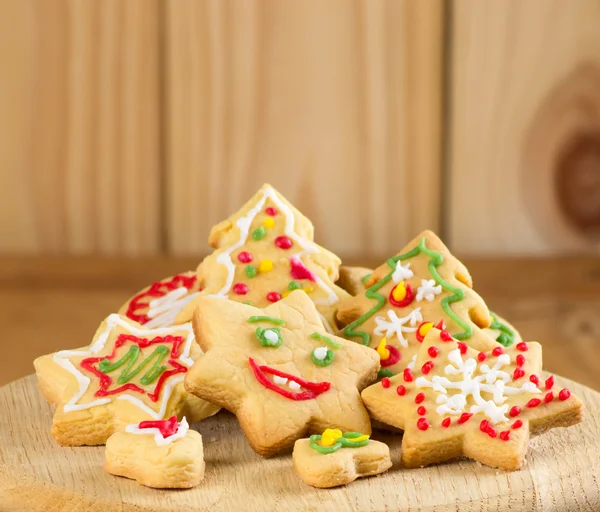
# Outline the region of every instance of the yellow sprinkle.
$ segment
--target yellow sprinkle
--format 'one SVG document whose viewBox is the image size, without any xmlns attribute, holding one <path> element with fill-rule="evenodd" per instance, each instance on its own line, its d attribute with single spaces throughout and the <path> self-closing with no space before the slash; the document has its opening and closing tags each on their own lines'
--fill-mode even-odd
<svg viewBox="0 0 600 512">
<path fill-rule="evenodd" d="M 390 353 L 389 349 L 386 348 L 386 337 L 382 338 L 378 347 L 376 350 L 380 356 L 380 359 L 385 360 L 389 358 L 390 357 Z"/>
<path fill-rule="evenodd" d="M 303 291 L 305 291 L 305 293 L 312 293 L 314 291 L 314 287 L 310 286 L 308 286 L 303 288 Z"/>
<path fill-rule="evenodd" d="M 258 269 L 260 273 L 265 273 L 270 272 L 273 268 L 273 264 L 272 260 L 267 259 L 262 261 L 261 262 Z"/>
<path fill-rule="evenodd" d="M 404 284 L 404 281 L 402 281 L 392 290 L 392 295 L 395 300 L 399 302 L 405 299 L 406 295 L 406 288 Z"/>
<path fill-rule="evenodd" d="M 364 441 L 370 438 L 370 436 L 368 435 L 364 435 L 354 438 L 351 439 L 351 442 L 356 443 Z"/>
<path fill-rule="evenodd" d="M 429 331 L 433 326 L 433 324 L 432 322 L 428 322 L 424 324 L 423 324 L 419 330 L 419 334 L 424 337 Z"/>
<path fill-rule="evenodd" d="M 275 220 L 273 218 L 269 217 L 263 221 L 263 226 L 267 229 L 271 229 L 273 228 L 275 224 Z"/>
<path fill-rule="evenodd" d="M 342 437 L 342 432 L 338 429 L 327 429 L 322 433 L 321 444 L 323 446 L 332 446 L 336 442 L 338 438 Z"/>
<path fill-rule="evenodd" d="M 286 290 L 281 294 L 282 296 L 282 298 L 284 298 L 288 296 L 291 292 L 290 290 Z"/>
</svg>

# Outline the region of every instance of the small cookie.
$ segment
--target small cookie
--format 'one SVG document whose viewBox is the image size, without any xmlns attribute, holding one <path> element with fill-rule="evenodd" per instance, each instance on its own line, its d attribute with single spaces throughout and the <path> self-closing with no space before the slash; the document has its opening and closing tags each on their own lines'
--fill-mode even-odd
<svg viewBox="0 0 600 512">
<path fill-rule="evenodd" d="M 489 327 L 484 329 L 484 332 L 494 339 L 498 343 L 506 347 L 507 347 L 520 342 L 523 340 L 519 332 L 507 321 L 501 317 L 490 311 L 492 321 Z"/>
<path fill-rule="evenodd" d="M 126 318 L 113 313 L 102 322 L 89 347 L 73 350 L 64 350 L 37 358 L 34 362 L 39 387 L 47 401 L 57 407 L 53 419 L 52 433 L 59 444 L 66 445 L 103 445 L 110 435 L 125 428 L 127 424 L 148 420 L 160 420 L 171 415 L 186 416 L 195 422 L 216 413 L 219 408 L 186 392 L 183 385 L 184 376 L 202 352 L 197 344 L 190 324 L 158 329 L 146 329 Z"/>
<path fill-rule="evenodd" d="M 205 353 L 195 364 L 185 379 L 185 388 L 197 396 L 226 408 L 235 414 L 252 448 L 261 455 L 268 456 L 292 447 L 294 442 L 309 433 L 316 433 L 333 426 L 349 431 L 371 432 L 369 417 L 360 398 L 359 391 L 375 380 L 379 366 L 379 359 L 375 351 L 327 333 L 324 329 L 317 309 L 306 293 L 295 290 L 286 298 L 264 309 L 211 297 L 203 297 L 198 300 L 193 322 L 198 341 Z"/>
<path fill-rule="evenodd" d="M 356 432 L 349 432 L 343 433 L 337 429 L 326 429 L 322 435 L 313 435 L 308 439 L 301 439 L 295 442 L 293 453 L 293 462 L 295 470 L 306 484 L 320 488 L 328 488 L 347 484 L 359 478 L 379 474 L 388 470 L 392 465 L 389 449 L 386 444 L 369 439 L 369 436 Z"/>
<path fill-rule="evenodd" d="M 342 266 L 339 269 L 339 277 L 336 284 L 353 296 L 363 293 L 366 289 L 365 284 L 369 279 L 373 271 L 370 269 L 363 267 Z"/>
<path fill-rule="evenodd" d="M 211 230 L 209 242 L 216 250 L 203 261 L 198 268 L 198 279 L 205 284 L 204 294 L 215 295 L 239 302 L 248 302 L 258 307 L 265 307 L 285 297 L 296 289 L 304 290 L 315 303 L 329 332 L 336 331 L 335 313 L 340 299 L 349 298 L 348 294 L 333 283 L 337 279 L 340 258 L 313 242 L 313 227 L 310 221 L 297 210 L 270 185 L 264 185 L 253 198 L 227 220 L 220 223 Z M 188 321 L 195 307 L 192 303 L 178 318 L 178 322 Z"/>
<path fill-rule="evenodd" d="M 148 328 L 169 327 L 183 321 L 176 322 L 177 317 L 188 303 L 194 300 L 202 289 L 195 272 L 190 271 L 170 277 L 154 283 L 142 290 L 125 303 L 119 310 L 120 314 Z"/>
<path fill-rule="evenodd" d="M 409 467 L 419 467 L 444 461 L 463 455 L 487 465 L 508 470 L 515 470 L 523 467 L 530 434 L 542 433 L 551 428 L 572 426 L 582 421 L 583 407 L 581 401 L 567 390 L 556 386 L 553 377 L 542 379 L 542 347 L 536 342 L 522 342 L 506 348 L 498 345 L 490 352 L 480 352 L 454 339 L 445 331 L 431 329 L 421 344 L 414 371 L 407 369 L 401 374 L 385 379 L 363 391 L 362 398 L 373 418 L 404 430 L 402 442 L 402 462 Z"/>
<path fill-rule="evenodd" d="M 479 350 L 492 350 L 497 343 L 481 329 L 490 326 L 491 319 L 489 311 L 483 300 L 473 291 L 471 278 L 466 268 L 449 251 L 434 233 L 426 230 L 408 244 L 401 252 L 376 269 L 366 282 L 366 291 L 341 303 L 337 315 L 338 322 L 345 327 L 340 332 L 346 338 L 376 348 L 381 358 L 381 377 L 393 375 L 412 365 L 426 332 L 435 325 L 445 328 L 456 338 Z"/>
<path fill-rule="evenodd" d="M 199 484 L 204 479 L 205 465 L 203 451 L 202 437 L 197 431 L 190 430 L 185 417 L 179 424 L 175 415 L 168 420 L 149 421 L 128 425 L 124 432 L 117 432 L 107 440 L 105 455 L 105 470 L 111 474 L 132 479 L 145 486 L 156 488 L 190 488 Z"/>
</svg>

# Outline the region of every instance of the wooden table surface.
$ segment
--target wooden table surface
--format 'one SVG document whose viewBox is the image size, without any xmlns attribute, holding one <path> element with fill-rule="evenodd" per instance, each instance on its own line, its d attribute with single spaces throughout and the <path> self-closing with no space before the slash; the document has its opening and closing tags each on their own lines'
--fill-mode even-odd
<svg viewBox="0 0 600 512">
<path fill-rule="evenodd" d="M 15 258 L 2 257 L 0 261 L 0 323 L 6 327 L 0 343 L 5 355 L 0 360 L 0 385 L 33 372 L 32 360 L 37 356 L 60 349 L 88 345 L 99 323 L 139 289 L 153 281 L 196 266 L 199 259 L 147 259 Z M 536 259 L 474 259 L 464 258 L 473 276 L 476 290 L 483 296 L 490 308 L 513 323 L 527 340 L 538 340 L 544 345 L 544 368 L 600 390 L 600 356 L 596 348 L 600 343 L 600 258 Z M 370 262 L 352 262 L 366 265 Z"/>
</svg>

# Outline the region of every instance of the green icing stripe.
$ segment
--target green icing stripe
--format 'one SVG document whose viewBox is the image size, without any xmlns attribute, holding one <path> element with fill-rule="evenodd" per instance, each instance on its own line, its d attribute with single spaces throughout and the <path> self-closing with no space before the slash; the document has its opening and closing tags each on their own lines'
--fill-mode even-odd
<svg viewBox="0 0 600 512">
<path fill-rule="evenodd" d="M 320 445 L 319 443 L 322 437 L 321 435 L 310 435 L 310 447 L 318 452 L 322 454 L 328 454 L 333 453 L 343 447 L 354 448 L 365 446 L 369 444 L 369 439 L 358 442 L 353 442 L 352 439 L 363 436 L 363 434 L 356 432 L 346 432 L 338 439 L 336 443 L 328 447 Z"/>
<path fill-rule="evenodd" d="M 317 332 L 315 332 L 310 335 L 310 337 L 316 340 L 322 341 L 337 349 L 341 348 L 341 345 L 330 338 L 326 336 L 322 335 Z"/>
<path fill-rule="evenodd" d="M 361 281 L 363 284 L 363 286 L 370 277 L 371 277 L 372 273 L 370 273 L 366 274 L 366 275 L 362 277 Z"/>
<path fill-rule="evenodd" d="M 492 318 L 492 322 L 488 328 L 501 331 L 496 340 L 497 342 L 506 347 L 510 346 L 514 343 L 515 339 L 515 332 L 511 329 L 505 324 L 499 321 L 494 313 L 490 311 L 490 314 Z"/>
<path fill-rule="evenodd" d="M 443 255 L 427 248 L 425 244 L 425 237 L 423 237 L 419 245 L 410 251 L 406 253 L 390 258 L 387 262 L 388 266 L 392 269 L 387 275 L 365 292 L 367 298 L 376 300 L 377 304 L 362 316 L 347 326 L 344 330 L 344 335 L 349 338 L 354 337 L 360 337 L 363 345 L 369 345 L 371 336 L 367 331 L 355 330 L 370 318 L 382 308 L 386 302 L 386 298 L 377 292 L 392 279 L 392 275 L 398 261 L 403 261 L 414 257 L 422 252 L 431 258 L 428 266 L 429 270 L 434 280 L 452 295 L 444 298 L 441 304 L 444 311 L 448 316 L 463 329 L 463 332 L 455 333 L 451 333 L 454 338 L 460 340 L 464 340 L 469 339 L 472 335 L 472 329 L 470 325 L 457 316 L 451 308 L 450 304 L 463 300 L 465 296 L 464 291 L 451 285 L 440 276 L 437 269 L 443 262 Z"/>
<path fill-rule="evenodd" d="M 248 320 L 248 322 L 252 323 L 261 322 L 268 322 L 272 323 L 276 325 L 284 325 L 285 321 L 281 319 L 273 317 L 267 316 L 251 316 Z"/>
<path fill-rule="evenodd" d="M 117 369 L 126 363 L 125 367 L 117 380 L 118 384 L 124 384 L 130 381 L 134 377 L 154 359 L 154 364 L 143 376 L 140 381 L 144 385 L 148 385 L 155 381 L 168 367 L 159 365 L 164 358 L 168 355 L 169 351 L 167 347 L 161 345 L 156 347 L 156 349 L 133 370 L 131 369 L 138 359 L 141 353 L 139 345 L 133 345 L 124 356 L 113 364 L 107 359 L 100 361 L 99 366 L 99 370 L 103 373 L 109 373 Z"/>
<path fill-rule="evenodd" d="M 383 368 L 379 370 L 378 374 L 378 378 L 379 380 L 386 377 L 390 378 L 391 377 L 395 374 L 390 370 L 386 368 Z"/>
</svg>

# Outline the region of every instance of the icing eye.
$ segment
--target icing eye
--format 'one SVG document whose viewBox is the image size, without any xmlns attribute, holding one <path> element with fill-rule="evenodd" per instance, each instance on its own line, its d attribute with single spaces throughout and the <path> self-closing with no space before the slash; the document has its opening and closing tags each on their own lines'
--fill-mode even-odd
<svg viewBox="0 0 600 512">
<path fill-rule="evenodd" d="M 277 348 L 282 344 L 283 340 L 279 327 L 271 327 L 264 329 L 260 326 L 256 329 L 255 333 L 258 340 L 263 347 L 268 347 Z"/>
<path fill-rule="evenodd" d="M 335 354 L 332 350 L 324 346 L 322 347 L 318 347 L 313 350 L 311 354 L 311 358 L 314 364 L 323 367 L 330 365 L 334 361 Z"/>
</svg>

